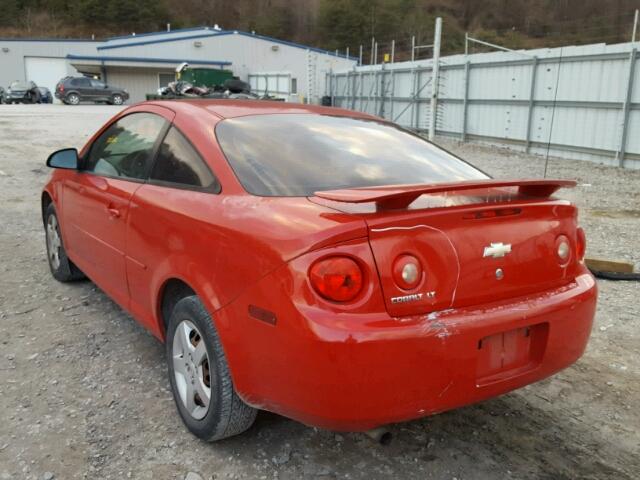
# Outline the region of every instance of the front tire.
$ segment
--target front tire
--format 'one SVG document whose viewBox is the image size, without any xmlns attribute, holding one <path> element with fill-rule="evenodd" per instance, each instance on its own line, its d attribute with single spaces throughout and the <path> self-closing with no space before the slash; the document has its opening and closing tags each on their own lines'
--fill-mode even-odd
<svg viewBox="0 0 640 480">
<path fill-rule="evenodd" d="M 123 104 L 124 103 L 124 99 L 121 95 L 117 94 L 114 94 L 112 97 L 112 104 L 118 106 Z"/>
<path fill-rule="evenodd" d="M 169 377 L 173 395 L 178 411 L 187 428 L 196 436 L 207 441 L 214 441 L 240 434 L 249 428 L 255 420 L 257 410 L 244 403 L 235 391 L 222 345 L 212 319 L 197 296 L 189 296 L 179 301 L 170 316 L 166 340 L 166 352 Z"/>
<path fill-rule="evenodd" d="M 63 243 L 57 214 L 53 204 L 50 204 L 47 208 L 45 215 L 45 229 L 47 256 L 49 266 L 52 274 L 55 279 L 61 282 L 68 282 L 85 278 L 83 272 L 74 265 L 68 258 Z"/>
</svg>

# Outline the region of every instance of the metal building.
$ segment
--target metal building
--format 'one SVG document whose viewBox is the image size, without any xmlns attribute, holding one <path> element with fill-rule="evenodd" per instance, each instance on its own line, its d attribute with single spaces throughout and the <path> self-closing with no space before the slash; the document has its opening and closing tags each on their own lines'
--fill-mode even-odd
<svg viewBox="0 0 640 480">
<path fill-rule="evenodd" d="M 47 39 L 0 39 L 0 85 L 6 87 L 14 80 L 30 80 L 53 91 L 58 80 L 67 75 L 91 75 L 109 83 L 126 89 L 131 95 L 129 103 L 144 100 L 146 93 L 153 93 L 173 79 L 175 67 L 184 61 L 196 67 L 230 69 L 241 79 L 250 83 L 257 93 L 271 93 L 291 101 L 306 101 L 317 104 L 325 89 L 326 73 L 332 70 L 345 70 L 355 66 L 358 60 L 311 47 L 243 31 L 226 31 L 208 27 L 193 28 L 115 37 L 102 41 Z"/>
</svg>

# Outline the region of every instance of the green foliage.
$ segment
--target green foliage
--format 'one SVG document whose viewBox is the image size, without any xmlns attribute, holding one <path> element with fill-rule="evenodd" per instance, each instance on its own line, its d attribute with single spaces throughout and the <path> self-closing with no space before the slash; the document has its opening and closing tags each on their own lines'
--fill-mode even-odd
<svg viewBox="0 0 640 480">
<path fill-rule="evenodd" d="M 443 53 L 461 52 L 464 48 L 464 33 L 468 32 L 479 38 L 511 48 L 525 48 L 594 42 L 614 43 L 629 40 L 634 8 L 638 8 L 638 0 L 479 0 L 145 0 L 0 0 L 0 35 L 51 36 L 83 37 L 94 33 L 100 36 L 159 30 L 169 23 L 175 28 L 216 23 L 227 29 L 252 30 L 256 33 L 309 44 L 330 50 L 349 48 L 354 55 L 362 44 L 368 58 L 372 36 L 379 42 L 379 57 L 390 51 L 391 40 L 396 40 L 396 59 L 402 60 L 410 57 L 410 37 L 415 36 L 418 44 L 432 44 L 434 20 L 438 16 L 443 17 Z M 423 49 L 420 53 L 422 58 L 431 52 Z M 474 52 L 485 48 L 474 45 Z"/>
</svg>

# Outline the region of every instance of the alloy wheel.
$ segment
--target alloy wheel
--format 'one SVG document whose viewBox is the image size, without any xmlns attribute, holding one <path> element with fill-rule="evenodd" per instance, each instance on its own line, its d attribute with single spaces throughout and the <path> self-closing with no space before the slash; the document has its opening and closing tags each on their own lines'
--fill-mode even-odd
<svg viewBox="0 0 640 480">
<path fill-rule="evenodd" d="M 208 354 L 203 336 L 194 324 L 188 320 L 183 320 L 178 325 L 173 337 L 172 348 L 173 366 L 176 388 L 181 401 L 186 410 L 195 420 L 202 420 L 207 414 L 211 399 L 211 379 Z"/>
<path fill-rule="evenodd" d="M 46 234 L 46 238 L 48 249 L 48 258 L 53 270 L 58 270 L 61 264 L 60 257 L 61 241 L 59 233 L 58 224 L 57 219 L 55 215 L 50 215 L 47 221 Z"/>
</svg>

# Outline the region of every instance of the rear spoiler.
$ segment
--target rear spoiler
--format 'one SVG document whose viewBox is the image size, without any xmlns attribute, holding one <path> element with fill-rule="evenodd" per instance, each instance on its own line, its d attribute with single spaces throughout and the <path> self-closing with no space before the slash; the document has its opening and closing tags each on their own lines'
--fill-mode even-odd
<svg viewBox="0 0 640 480">
<path fill-rule="evenodd" d="M 375 202 L 378 209 L 400 209 L 405 208 L 423 194 L 431 194 L 506 187 L 518 187 L 518 193 L 528 196 L 542 198 L 549 197 L 560 188 L 572 188 L 576 186 L 577 182 L 569 180 L 526 179 L 522 180 L 490 180 L 476 180 L 446 183 L 405 185 L 395 185 L 332 190 L 315 192 L 315 196 L 329 200 L 347 203 L 366 203 Z"/>
</svg>

